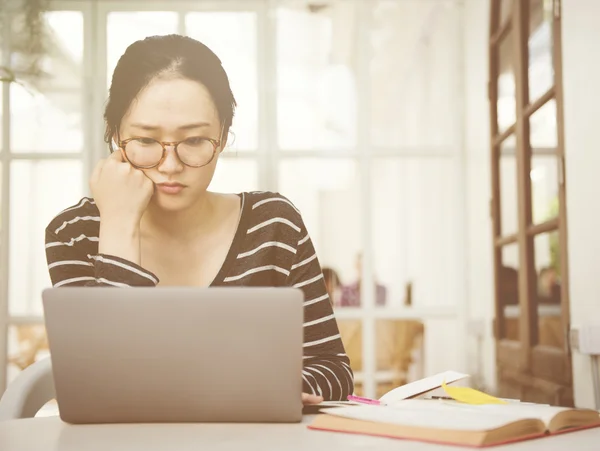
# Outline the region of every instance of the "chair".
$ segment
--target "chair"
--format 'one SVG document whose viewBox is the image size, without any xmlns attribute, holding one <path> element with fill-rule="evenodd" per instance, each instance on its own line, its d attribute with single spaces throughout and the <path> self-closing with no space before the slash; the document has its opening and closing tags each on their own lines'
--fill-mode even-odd
<svg viewBox="0 0 600 451">
<path fill-rule="evenodd" d="M 0 421 L 16 419 L 31 418 L 47 403 L 55 398 L 55 389 L 50 356 L 46 357 L 32 364 L 22 371 L 8 386 L 6 390 L 0 399 Z"/>
<path fill-rule="evenodd" d="M 404 319 L 382 319 L 377 321 L 375 329 L 376 333 L 376 371 L 386 373 L 383 379 L 379 376 L 377 386 L 377 398 L 394 388 L 408 383 L 413 369 L 417 370 L 417 379 L 423 377 L 422 368 L 413 368 L 414 365 L 422 365 L 423 358 L 422 354 L 424 331 L 424 325 L 420 320 Z M 362 371 L 362 319 L 341 319 L 337 321 L 341 337 L 352 368 L 355 373 L 355 394 L 362 395 L 362 379 L 359 375 Z M 421 354 L 416 358 L 416 353 Z"/>
</svg>

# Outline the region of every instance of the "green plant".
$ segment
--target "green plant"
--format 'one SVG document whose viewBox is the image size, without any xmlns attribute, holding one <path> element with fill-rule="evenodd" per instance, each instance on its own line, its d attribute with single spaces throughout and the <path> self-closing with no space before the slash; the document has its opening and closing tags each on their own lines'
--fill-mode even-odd
<svg viewBox="0 0 600 451">
<path fill-rule="evenodd" d="M 48 6 L 48 0 L 0 0 L 0 51 L 6 47 L 6 40 L 8 40 L 8 46 L 11 55 L 10 66 L 2 66 L 0 61 L 0 82 L 16 82 L 20 80 L 30 80 L 44 76 L 43 65 L 43 60 L 48 48 L 49 38 L 49 32 L 44 16 Z"/>
</svg>

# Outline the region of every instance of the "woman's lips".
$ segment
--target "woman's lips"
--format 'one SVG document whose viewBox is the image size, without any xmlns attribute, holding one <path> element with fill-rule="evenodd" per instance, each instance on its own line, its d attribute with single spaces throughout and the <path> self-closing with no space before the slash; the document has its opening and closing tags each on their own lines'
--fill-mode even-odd
<svg viewBox="0 0 600 451">
<path fill-rule="evenodd" d="M 185 187 L 184 185 L 177 183 L 161 183 L 156 185 L 157 189 L 162 192 L 166 194 L 169 194 L 174 195 L 180 193 Z"/>
</svg>

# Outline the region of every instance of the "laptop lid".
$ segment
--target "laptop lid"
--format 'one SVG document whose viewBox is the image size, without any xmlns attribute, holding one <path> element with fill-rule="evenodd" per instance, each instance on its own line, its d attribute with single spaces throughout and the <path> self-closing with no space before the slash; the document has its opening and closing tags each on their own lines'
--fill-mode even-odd
<svg viewBox="0 0 600 451">
<path fill-rule="evenodd" d="M 42 294 L 58 404 L 61 418 L 68 423 L 177 422 L 292 422 L 301 420 L 302 402 L 303 292 L 297 288 L 277 288 L 222 287 L 216 288 L 162 287 L 117 288 L 106 287 L 65 287 L 47 289 Z"/>
</svg>

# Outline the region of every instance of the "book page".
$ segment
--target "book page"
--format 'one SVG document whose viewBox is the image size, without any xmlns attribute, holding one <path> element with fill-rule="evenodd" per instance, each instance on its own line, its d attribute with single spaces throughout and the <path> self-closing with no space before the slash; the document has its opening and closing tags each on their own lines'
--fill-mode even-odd
<svg viewBox="0 0 600 451">
<path fill-rule="evenodd" d="M 325 414 L 366 421 L 403 425 L 403 426 L 467 431 L 487 431 L 501 427 L 513 422 L 517 419 L 512 414 L 491 412 L 483 416 L 481 411 L 460 408 L 441 402 L 422 400 L 408 400 L 395 405 L 389 406 L 376 406 L 368 405 L 326 409 Z"/>
<path fill-rule="evenodd" d="M 571 408 L 559 407 L 555 406 L 528 404 L 510 403 L 502 405 L 498 404 L 478 405 L 469 406 L 473 412 L 479 412 L 483 414 L 495 414 L 508 415 L 516 419 L 533 418 L 537 418 L 541 420 L 547 425 L 549 425 L 554 416 L 561 412 L 565 411 L 574 410 Z M 460 408 L 464 408 L 462 404 Z"/>
<path fill-rule="evenodd" d="M 418 380 L 396 388 L 387 393 L 380 398 L 380 401 L 386 404 L 391 404 L 401 400 L 405 400 L 414 396 L 428 392 L 437 388 L 441 387 L 443 382 L 447 384 L 463 379 L 468 378 L 468 374 L 461 373 L 453 371 L 447 371 L 422 379 Z"/>
<path fill-rule="evenodd" d="M 504 404 L 487 404 L 477 405 L 467 404 L 451 400 L 439 400 L 437 409 L 445 408 L 473 412 L 482 415 L 486 415 L 491 414 L 508 416 L 515 420 L 528 419 L 538 419 L 544 422 L 548 427 L 553 418 L 561 412 L 578 410 L 571 408 L 528 403 L 521 403 L 515 402 Z M 423 405 L 421 400 L 406 400 L 400 403 L 404 408 L 419 409 L 429 409 L 429 407 Z M 413 404 L 406 404 L 410 401 Z"/>
</svg>

